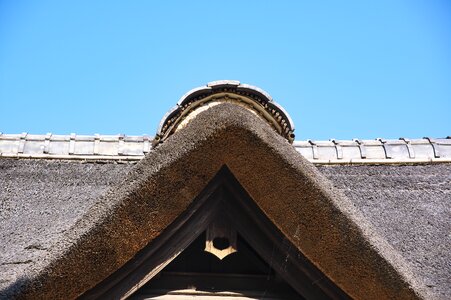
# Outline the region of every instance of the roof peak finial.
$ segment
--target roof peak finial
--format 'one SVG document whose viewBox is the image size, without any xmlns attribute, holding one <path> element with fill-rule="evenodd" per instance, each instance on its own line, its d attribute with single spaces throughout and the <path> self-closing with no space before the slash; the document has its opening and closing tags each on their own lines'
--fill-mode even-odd
<svg viewBox="0 0 451 300">
<path fill-rule="evenodd" d="M 201 111 L 205 110 L 214 105 L 224 102 L 229 102 L 243 107 L 250 110 L 258 115 L 270 124 L 278 133 L 284 137 L 291 143 L 294 141 L 294 125 L 288 113 L 278 104 L 277 104 L 267 92 L 257 87 L 247 84 L 243 84 L 236 80 L 219 80 L 211 82 L 204 86 L 193 89 L 183 95 L 177 103 L 163 118 L 160 123 L 154 142 L 154 147 L 162 142 L 179 129 L 184 127 L 194 116 Z"/>
</svg>

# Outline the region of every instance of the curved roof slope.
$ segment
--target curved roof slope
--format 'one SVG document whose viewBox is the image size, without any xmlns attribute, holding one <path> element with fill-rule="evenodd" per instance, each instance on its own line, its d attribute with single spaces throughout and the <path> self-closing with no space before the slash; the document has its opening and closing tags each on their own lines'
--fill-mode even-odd
<svg viewBox="0 0 451 300">
<path fill-rule="evenodd" d="M 75 224 L 57 236 L 46 256 L 41 256 L 43 263 L 32 264 L 27 270 L 32 277 L 20 279 L 6 289 L 6 293 L 15 290 L 26 298 L 72 298 L 93 287 L 132 258 L 141 249 L 158 236 L 177 216 L 181 214 L 222 166 L 226 165 L 256 203 L 268 217 L 295 246 L 325 274 L 350 296 L 358 299 L 369 298 L 379 299 L 384 298 L 411 299 L 426 297 L 428 290 L 399 251 L 395 250 L 377 231 L 351 201 L 335 188 L 283 138 L 257 116 L 233 104 L 226 103 L 214 106 L 197 115 L 183 130 L 179 130 L 132 168 L 119 183 L 98 197 L 92 197 L 83 213 L 72 218 Z M 75 192 L 74 201 L 84 201 Z M 63 202 L 68 199 L 63 196 L 57 198 Z"/>
</svg>

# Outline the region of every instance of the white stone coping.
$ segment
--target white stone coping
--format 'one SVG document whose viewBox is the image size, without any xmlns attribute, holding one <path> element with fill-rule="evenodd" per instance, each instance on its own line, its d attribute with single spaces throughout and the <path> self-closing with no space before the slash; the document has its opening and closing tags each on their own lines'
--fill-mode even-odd
<svg viewBox="0 0 451 300">
<path fill-rule="evenodd" d="M 0 134 L 0 157 L 19 158 L 67 159 L 88 160 L 109 160 L 136 161 L 142 159 L 151 149 L 152 136 L 144 135 L 140 136 L 116 135 L 55 135 L 51 134 L 37 135 L 24 133 L 20 134 Z M 292 144 L 298 152 L 311 162 L 317 164 L 389 164 L 451 162 L 451 137 L 436 139 L 431 138 L 388 140 L 381 139 L 371 140 L 336 140 L 332 139 L 328 141 L 296 141 Z"/>
</svg>

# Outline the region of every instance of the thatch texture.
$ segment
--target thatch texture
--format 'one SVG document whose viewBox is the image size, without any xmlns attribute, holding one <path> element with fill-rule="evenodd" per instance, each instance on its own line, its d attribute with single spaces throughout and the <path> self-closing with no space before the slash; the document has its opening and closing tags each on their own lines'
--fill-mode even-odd
<svg viewBox="0 0 451 300">
<path fill-rule="evenodd" d="M 227 165 L 255 202 L 288 239 L 343 290 L 355 298 L 382 298 L 417 299 L 432 292 L 431 297 L 444 298 L 449 292 L 449 251 L 445 248 L 449 241 L 450 165 L 388 166 L 327 166 L 316 168 L 302 157 L 289 143 L 253 114 L 229 104 L 221 104 L 200 114 L 187 127 L 173 135 L 136 165 L 111 163 L 85 163 L 77 161 L 0 159 L 0 278 L 1 298 L 23 290 L 27 298 L 74 298 L 100 282 L 130 259 L 141 249 L 159 235 L 189 204 L 223 165 Z"/>
<path fill-rule="evenodd" d="M 127 164 L 107 163 L 85 163 L 78 161 L 15 159 L 0 159 L 0 292 L 0 298 L 6 298 L 12 293 L 21 288 L 21 283 L 39 273 L 69 242 L 61 240 L 65 231 L 72 227 L 76 222 L 96 200 L 101 195 L 110 187 L 123 177 L 131 165 Z"/>
<path fill-rule="evenodd" d="M 442 299 L 448 299 L 451 293 L 451 164 L 432 164 L 428 165 L 416 165 L 340 166 L 318 166 L 319 170 L 331 180 L 335 186 L 346 194 L 374 227 L 392 246 L 402 254 L 432 293 Z"/>
</svg>

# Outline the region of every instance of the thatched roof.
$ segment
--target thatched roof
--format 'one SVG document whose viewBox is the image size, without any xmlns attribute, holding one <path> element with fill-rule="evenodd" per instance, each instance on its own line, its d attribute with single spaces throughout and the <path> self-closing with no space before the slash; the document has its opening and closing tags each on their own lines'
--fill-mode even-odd
<svg viewBox="0 0 451 300">
<path fill-rule="evenodd" d="M 328 165 L 318 166 L 319 171 L 332 181 L 334 185 L 345 194 L 372 225 L 406 260 L 411 268 L 434 295 L 441 299 L 447 299 L 451 292 L 451 252 L 449 247 L 451 240 L 450 232 L 451 228 L 451 164 L 390 165 L 332 166 Z"/>
<path fill-rule="evenodd" d="M 256 204 L 296 248 L 347 294 L 355 298 L 395 298 L 404 299 L 431 298 L 446 299 L 451 292 L 450 286 L 451 254 L 448 248 L 450 236 L 451 164 L 445 162 L 429 164 L 337 165 L 314 165 L 305 160 L 292 145 L 257 116 L 233 104 L 222 103 L 201 112 L 186 127 L 170 136 L 142 160 L 129 162 L 117 159 L 89 160 L 0 158 L 0 299 L 15 296 L 26 298 L 74 298 L 94 287 L 127 262 L 141 249 L 158 237 L 186 208 L 222 167 L 226 165 Z"/>
<path fill-rule="evenodd" d="M 64 233 L 75 225 L 78 221 L 94 203 L 122 178 L 132 166 L 131 164 L 118 164 L 114 162 L 104 163 L 100 162 L 86 163 L 79 161 L 20 159 L 0 159 L 0 288 L 6 295 L 21 289 L 21 285 L 38 274 L 62 251 L 71 243 L 64 238 Z"/>
<path fill-rule="evenodd" d="M 36 275 L 51 261 L 53 252 L 58 251 L 64 231 L 72 227 L 93 203 L 124 176 L 135 163 L 119 164 L 114 161 L 102 162 L 86 162 L 73 160 L 17 159 L 0 159 L 0 241 L 0 286 L 4 294 L 22 289 L 21 283 Z M 411 268 L 437 298 L 446 299 L 451 292 L 450 286 L 451 254 L 449 250 L 449 231 L 451 227 L 451 164 L 375 165 L 370 166 L 334 165 L 325 165 L 316 167 L 337 187 L 342 190 L 373 226 L 406 260 Z"/>
</svg>

